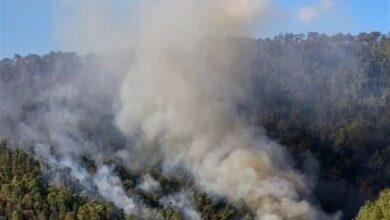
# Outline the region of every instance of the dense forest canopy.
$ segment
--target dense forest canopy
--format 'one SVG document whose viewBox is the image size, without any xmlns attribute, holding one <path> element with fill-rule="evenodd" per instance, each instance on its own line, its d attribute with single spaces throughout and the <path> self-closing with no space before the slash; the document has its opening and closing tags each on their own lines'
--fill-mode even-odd
<svg viewBox="0 0 390 220">
<path fill-rule="evenodd" d="M 104 195 L 100 189 L 90 188 L 83 193 L 85 184 L 80 180 L 67 179 L 68 169 L 53 170 L 53 158 L 59 158 L 63 152 L 70 152 L 92 176 L 97 172 L 95 164 L 115 164 L 113 171 L 120 179 L 128 195 L 133 195 L 149 209 L 166 219 L 181 219 L 196 211 L 200 213 L 202 219 L 249 219 L 253 217 L 246 207 L 202 192 L 191 182 L 191 178 L 181 173 L 176 176 L 165 176 L 159 174 L 161 168 L 159 158 L 137 158 L 141 161 L 147 160 L 150 167 L 139 170 L 134 163 L 129 171 L 127 161 L 118 159 L 118 152 L 127 147 L 135 145 L 134 141 L 123 136 L 112 122 L 119 103 L 115 95 L 125 72 L 132 66 L 133 54 L 130 48 L 115 54 L 79 56 L 75 53 L 55 52 L 40 56 L 32 54 L 25 56 L 16 55 L 0 61 L 0 137 L 4 138 L 12 148 L 20 147 L 26 152 L 34 156 L 35 161 L 19 150 L 9 150 L 3 145 L 0 152 L 1 174 L 0 214 L 8 219 L 122 219 L 136 217 L 127 215 L 113 204 L 100 199 L 112 200 L 95 194 L 95 190 Z M 251 74 L 251 84 L 248 88 L 250 96 L 237 105 L 237 110 L 245 120 L 284 146 L 291 154 L 294 167 L 309 177 L 314 191 L 312 201 L 329 213 L 343 212 L 343 219 L 353 218 L 365 201 L 375 199 L 380 191 L 390 186 L 390 42 L 389 35 L 374 32 L 355 35 L 347 34 L 326 35 L 317 33 L 299 34 L 282 34 L 273 38 L 259 39 L 240 38 L 228 39 L 240 49 L 239 53 L 243 59 L 237 65 L 237 70 Z M 157 192 L 149 192 L 137 184 L 148 175 L 157 180 L 160 188 Z M 372 204 L 367 204 L 360 212 L 358 219 L 363 219 L 374 209 Z M 378 203 L 389 205 L 387 191 L 381 195 Z M 184 205 L 175 205 L 171 200 L 186 202 L 194 207 L 192 211 Z M 43 153 L 41 145 L 60 146 Z M 134 147 L 132 153 L 138 156 L 139 148 Z M 184 190 L 187 198 L 180 200 Z"/>
</svg>

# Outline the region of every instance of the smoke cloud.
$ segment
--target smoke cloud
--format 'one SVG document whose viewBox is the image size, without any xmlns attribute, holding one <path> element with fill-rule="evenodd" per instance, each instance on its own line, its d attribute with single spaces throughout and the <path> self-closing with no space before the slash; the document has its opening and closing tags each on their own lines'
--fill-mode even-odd
<svg viewBox="0 0 390 220">
<path fill-rule="evenodd" d="M 306 23 L 310 22 L 318 17 L 323 13 L 329 10 L 334 7 L 335 3 L 335 1 L 333 0 L 319 0 L 316 5 L 310 6 L 306 6 L 302 8 L 298 11 L 298 18 L 301 22 L 305 22 Z"/>
<path fill-rule="evenodd" d="M 182 191 L 173 195 L 171 195 L 164 197 L 160 200 L 160 203 L 167 207 L 172 207 L 182 213 L 182 214 L 185 219 L 192 220 L 201 220 L 201 216 L 200 215 L 194 208 L 194 203 L 190 198 L 189 192 Z"/>
<path fill-rule="evenodd" d="M 152 178 L 149 174 L 147 174 L 141 177 L 141 182 L 136 186 L 145 192 L 152 192 L 160 190 L 160 183 Z"/>
<path fill-rule="evenodd" d="M 0 85 L 0 100 L 2 108 L 0 109 L 1 135 L 9 140 L 10 144 L 14 146 L 19 146 L 33 153 L 38 159 L 42 159 L 44 171 L 51 181 L 59 184 L 70 183 L 81 188 L 89 194 L 95 194 L 113 202 L 128 213 L 137 213 L 140 207 L 136 207 L 133 199 L 128 196 L 119 178 L 108 165 L 104 164 L 112 155 L 120 145 L 114 142 L 121 142 L 121 135 L 112 124 L 113 106 L 115 101 L 114 92 L 110 87 L 118 86 L 123 65 L 117 62 L 115 68 L 106 63 L 99 60 L 91 61 L 87 64 L 79 63 L 81 59 L 74 54 L 62 55 L 60 61 L 56 61 L 55 53 L 48 55 L 42 59 L 57 66 L 51 68 L 44 63 L 38 63 L 40 59 L 33 55 L 16 61 L 15 66 L 24 67 L 11 76 L 9 80 L 1 80 Z M 95 173 L 89 172 L 81 160 L 82 155 L 87 155 L 89 159 L 97 162 L 97 169 Z M 45 72 L 46 68 L 55 72 Z M 17 62 L 26 62 L 22 64 Z"/>
<path fill-rule="evenodd" d="M 64 172 L 85 189 L 97 193 L 104 198 L 113 202 L 127 212 L 147 216 L 146 211 L 126 192 L 119 178 L 104 161 L 116 159 L 124 163 L 131 169 L 137 169 L 134 164 L 146 166 L 155 161 L 161 162 L 167 174 L 183 166 L 193 175 L 196 186 L 212 195 L 223 197 L 234 203 L 243 203 L 251 209 L 258 219 L 266 220 L 287 219 L 330 219 L 310 201 L 311 181 L 295 170 L 282 145 L 270 140 L 260 131 L 250 126 L 241 116 L 239 106 L 250 97 L 251 76 L 241 65 L 245 58 L 248 63 L 253 52 L 251 46 L 238 46 L 233 37 L 250 36 L 253 25 L 262 20 L 272 6 L 269 0 L 148 0 L 138 3 L 134 11 L 137 22 L 130 24 L 124 21 L 121 26 L 106 10 L 104 1 L 83 1 L 73 23 L 66 28 L 67 34 L 61 33 L 71 48 L 78 48 L 82 51 L 92 51 L 111 52 L 117 48 L 131 46 L 131 56 L 125 56 L 118 59 L 114 58 L 95 69 L 81 69 L 76 72 L 53 74 L 51 79 L 41 75 L 28 79 L 23 73 L 15 83 L 0 84 L 0 101 L 7 104 L 0 107 L 0 122 L 6 126 L 0 128 L 1 133 L 30 144 L 37 156 L 47 161 L 47 174 L 54 173 L 55 181 L 63 182 L 60 174 Z M 199 215 L 193 208 L 185 192 L 162 199 L 161 204 L 171 203 L 189 219 L 200 219 Z M 158 190 L 159 184 L 146 175 L 138 188 L 148 191 Z M 80 160 L 80 155 L 86 155 L 98 165 L 94 174 L 88 172 Z M 22 106 L 30 109 L 29 113 L 14 111 Z M 26 91 L 25 87 L 40 88 L 35 92 Z M 132 67 L 120 64 L 125 59 Z M 100 26 L 92 25 L 97 20 Z M 121 144 L 112 144 L 114 140 Z M 241 51 L 246 51 L 243 58 Z"/>
<path fill-rule="evenodd" d="M 255 212 L 258 219 L 315 219 L 326 218 L 315 206 L 311 205 L 308 199 L 310 189 L 304 176 L 292 169 L 282 147 L 256 132 L 242 120 L 236 105 L 246 100 L 250 77 L 235 65 L 240 58 L 236 47 L 229 37 L 240 36 L 250 33 L 250 22 L 254 19 L 261 19 L 262 13 L 267 10 L 268 1 L 241 0 L 219 1 L 172 0 L 170 1 L 155 1 L 149 5 L 150 10 L 148 16 L 141 20 L 141 28 L 138 33 L 138 40 L 134 49 L 136 58 L 130 71 L 126 76 L 121 89 L 121 109 L 116 118 L 118 126 L 124 133 L 137 139 L 144 148 L 148 146 L 159 146 L 165 161 L 179 160 L 194 174 L 196 185 L 210 193 L 226 197 L 235 202 L 243 202 Z"/>
</svg>

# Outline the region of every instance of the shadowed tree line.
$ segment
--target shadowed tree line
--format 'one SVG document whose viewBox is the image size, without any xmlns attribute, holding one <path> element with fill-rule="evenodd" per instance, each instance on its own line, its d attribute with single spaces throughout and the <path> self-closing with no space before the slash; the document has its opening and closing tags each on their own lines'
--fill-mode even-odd
<svg viewBox="0 0 390 220">
<path fill-rule="evenodd" d="M 246 116 L 251 123 L 264 127 L 268 135 L 278 140 L 294 155 L 297 167 L 309 173 L 315 173 L 316 183 L 315 194 L 323 208 L 328 211 L 342 210 L 346 219 L 352 218 L 365 199 L 373 199 L 381 189 L 390 186 L 390 37 L 374 32 L 355 35 L 339 34 L 331 36 L 315 33 L 304 35 L 284 34 L 271 39 L 262 39 L 246 42 L 252 44 L 256 49 L 251 71 L 253 75 L 253 95 L 246 105 Z M 308 163 L 311 155 L 319 162 L 318 170 L 312 171 L 316 164 Z"/>
</svg>

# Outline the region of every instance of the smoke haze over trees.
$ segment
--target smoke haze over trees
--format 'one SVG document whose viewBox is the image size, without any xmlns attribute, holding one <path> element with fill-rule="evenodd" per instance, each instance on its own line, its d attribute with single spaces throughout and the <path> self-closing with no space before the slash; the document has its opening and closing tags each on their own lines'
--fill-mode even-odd
<svg viewBox="0 0 390 220">
<path fill-rule="evenodd" d="M 109 55 L 92 55 L 80 56 L 74 53 L 54 52 L 44 55 L 16 56 L 0 60 L 0 136 L 6 139 L 11 147 L 20 147 L 42 164 L 36 168 L 33 177 L 22 177 L 34 182 L 39 168 L 48 183 L 66 185 L 70 189 L 54 188 L 49 192 L 41 190 L 39 198 L 54 204 L 49 198 L 51 193 L 84 193 L 86 197 L 75 195 L 69 199 L 77 205 L 58 213 L 57 208 L 28 205 L 21 195 L 8 199 L 8 194 L 18 189 L 3 184 L 19 184 L 17 178 L 11 183 L 13 172 L 4 174 L 12 176 L 2 179 L 1 196 L 7 198 L 1 205 L 5 211 L 0 213 L 9 218 L 13 215 L 27 215 L 23 210 L 30 210 L 34 216 L 44 219 L 51 215 L 75 217 L 84 205 L 99 206 L 101 201 L 85 203 L 87 198 L 96 198 L 114 202 L 104 210 L 112 209 L 111 213 L 119 213 L 117 218 L 125 218 L 125 213 L 146 218 L 146 213 L 168 219 L 231 219 L 252 218 L 257 214 L 241 201 L 232 201 L 227 197 L 202 189 L 186 169 L 173 172 L 166 172 L 167 163 L 159 155 L 165 150 L 153 146 L 143 147 L 133 138 L 123 134 L 115 121 L 122 104 L 117 95 L 129 69 L 137 62 L 132 47 Z M 233 105 L 238 117 L 255 128 L 258 136 L 267 135 L 293 156 L 287 158 L 293 169 L 306 176 L 305 183 L 313 192 L 306 199 L 330 215 L 341 212 L 344 220 L 355 216 L 365 200 L 374 199 L 382 189 L 390 186 L 390 113 L 390 41 L 389 36 L 374 32 L 355 35 L 341 34 L 330 36 L 317 33 L 279 35 L 271 39 L 252 39 L 243 37 L 228 39 L 237 51 L 235 55 L 241 58 L 232 67 L 251 77 L 244 88 L 246 97 Z M 18 214 L 12 214 L 8 204 L 18 204 Z M 3 147 L 1 154 L 10 154 Z M 208 106 L 193 106 L 202 110 Z M 113 219 L 107 216 L 100 219 Z"/>
</svg>

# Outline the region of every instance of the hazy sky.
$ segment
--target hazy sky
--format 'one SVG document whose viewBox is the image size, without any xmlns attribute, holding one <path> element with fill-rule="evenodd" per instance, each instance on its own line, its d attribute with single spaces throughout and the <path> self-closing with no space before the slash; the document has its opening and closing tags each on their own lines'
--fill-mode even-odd
<svg viewBox="0 0 390 220">
<path fill-rule="evenodd" d="M 313 31 L 331 34 L 340 32 L 345 33 L 352 33 L 378 31 L 386 33 L 390 32 L 390 0 L 273 0 L 273 8 L 271 14 L 265 22 L 257 28 L 257 32 L 256 37 L 270 37 L 276 34 L 289 32 L 296 33 L 304 33 Z M 72 10 L 76 10 L 77 6 L 64 9 L 60 8 L 58 4 L 62 0 L 0 0 L 0 57 L 11 57 L 16 53 L 24 55 L 31 53 L 43 54 L 53 50 L 68 49 L 61 47 L 58 38 L 58 31 L 63 20 L 69 19 L 66 16 L 72 16 Z M 110 0 L 114 10 L 118 10 L 119 18 L 124 12 L 120 10 L 123 4 L 136 4 L 137 0 Z"/>
</svg>

